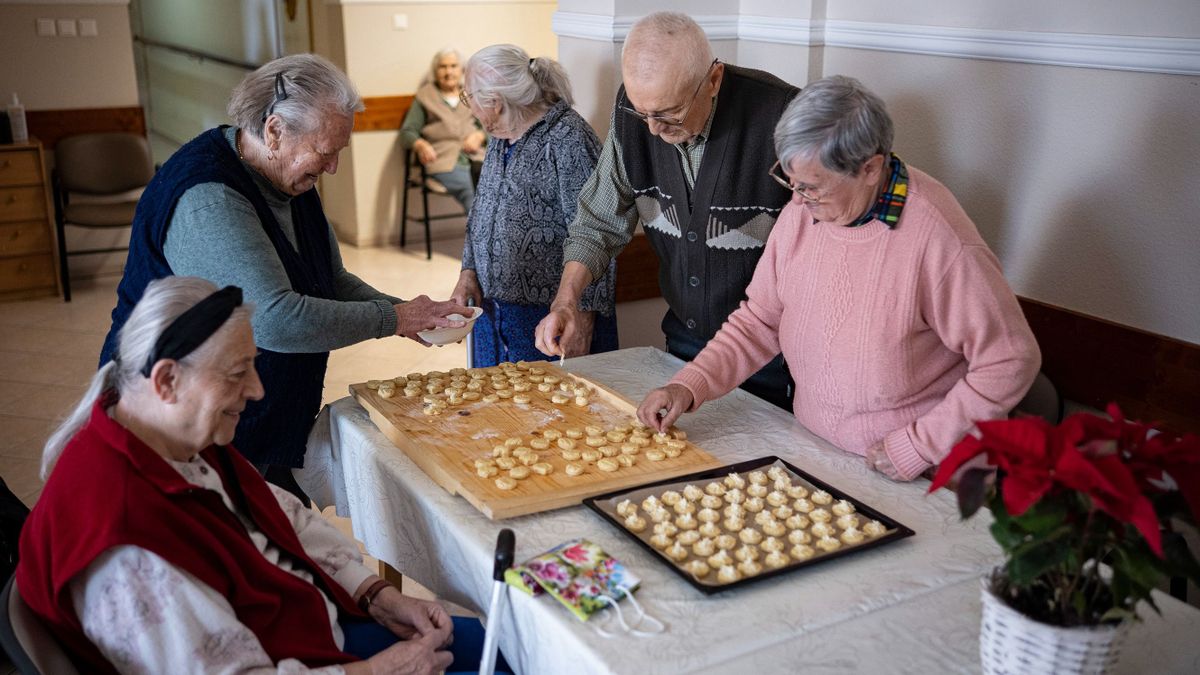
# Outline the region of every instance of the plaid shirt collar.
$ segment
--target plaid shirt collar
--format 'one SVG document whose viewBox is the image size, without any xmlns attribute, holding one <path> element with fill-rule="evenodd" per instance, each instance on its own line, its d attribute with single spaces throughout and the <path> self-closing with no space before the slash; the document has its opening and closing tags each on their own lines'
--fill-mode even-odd
<svg viewBox="0 0 1200 675">
<path fill-rule="evenodd" d="M 865 224 L 874 219 L 878 219 L 890 229 L 894 229 L 899 219 L 907 198 L 908 184 L 908 173 L 905 164 L 894 153 L 890 155 L 890 173 L 889 180 L 872 208 L 856 220 L 846 226 L 857 227 Z"/>
</svg>

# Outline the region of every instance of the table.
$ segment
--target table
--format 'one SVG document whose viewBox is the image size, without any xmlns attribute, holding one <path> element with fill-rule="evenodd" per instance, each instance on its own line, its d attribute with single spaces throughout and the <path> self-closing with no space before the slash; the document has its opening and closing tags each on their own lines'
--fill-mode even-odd
<svg viewBox="0 0 1200 675">
<path fill-rule="evenodd" d="M 693 441 L 727 464 L 774 454 L 915 529 L 916 536 L 825 565 L 820 565 L 709 597 L 692 588 L 632 540 L 582 506 L 495 522 L 489 521 L 465 501 L 442 490 L 374 427 L 365 411 L 349 397 L 333 403 L 323 412 L 313 433 L 302 483 L 319 505 L 335 504 L 339 514 L 352 517 L 354 532 L 369 552 L 446 599 L 480 612 L 487 608 L 495 537 L 503 526 L 515 530 L 519 562 L 572 538 L 582 537 L 595 541 L 643 579 L 638 601 L 669 626 L 664 635 L 603 639 L 589 623 L 580 622 L 549 597 L 533 598 L 512 590 L 500 621 L 500 647 L 520 673 L 671 673 L 752 668 L 757 672 L 792 672 L 798 670 L 909 672 L 978 671 L 979 578 L 1002 558 L 983 514 L 963 523 L 949 490 L 926 496 L 928 482 L 896 483 L 868 469 L 860 457 L 842 452 L 798 425 L 790 414 L 738 390 L 678 422 Z M 567 370 L 603 382 L 636 402 L 680 368 L 681 361 L 654 348 L 635 348 L 569 360 Z M 1171 621 L 1137 626 L 1129 641 L 1144 649 L 1129 648 L 1126 663 L 1154 664 L 1155 672 L 1196 672 L 1200 649 L 1190 638 L 1170 641 L 1195 630 L 1200 614 L 1166 596 L 1159 599 Z"/>
</svg>

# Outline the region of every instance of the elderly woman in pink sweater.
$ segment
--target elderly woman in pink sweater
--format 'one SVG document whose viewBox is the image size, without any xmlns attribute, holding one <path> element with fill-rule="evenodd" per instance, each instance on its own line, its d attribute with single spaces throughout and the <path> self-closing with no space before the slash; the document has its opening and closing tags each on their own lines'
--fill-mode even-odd
<svg viewBox="0 0 1200 675">
<path fill-rule="evenodd" d="M 811 83 L 789 105 L 774 130 L 778 162 L 770 177 L 792 190 L 793 198 L 780 215 L 742 303 L 701 353 L 665 386 L 650 392 L 638 409 L 640 420 L 661 430 L 685 413 L 725 394 L 782 351 L 796 385 L 794 415 L 805 427 L 845 450 L 865 456 L 869 466 L 897 480 L 911 480 L 939 463 L 977 420 L 1004 417 L 1028 390 L 1040 367 L 1040 351 L 996 258 L 947 187 L 892 154 L 893 125 L 881 99 L 850 77 L 833 76 Z"/>
</svg>

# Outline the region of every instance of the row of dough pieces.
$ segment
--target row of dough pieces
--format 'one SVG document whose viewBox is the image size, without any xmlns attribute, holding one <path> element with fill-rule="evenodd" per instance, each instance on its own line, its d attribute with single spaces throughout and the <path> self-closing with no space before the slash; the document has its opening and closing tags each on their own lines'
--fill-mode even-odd
<svg viewBox="0 0 1200 675">
<path fill-rule="evenodd" d="M 394 397 L 398 386 L 403 385 L 403 396 L 407 398 L 422 396 L 424 413 L 437 416 L 448 407 L 479 401 L 493 403 L 503 399 L 511 399 L 518 404 L 530 404 L 534 393 L 545 394 L 555 405 L 565 405 L 573 401 L 576 406 L 587 408 L 593 393 L 591 388 L 569 376 L 564 378 L 546 372 L 544 368 L 520 362 L 516 364 L 508 363 L 485 369 L 453 369 L 448 373 L 433 371 L 427 374 L 415 373 L 391 380 L 369 380 L 366 386 L 377 391 L 379 396 L 386 399 Z"/>
<path fill-rule="evenodd" d="M 655 524 L 650 543 L 698 579 L 704 579 L 716 568 L 718 582 L 725 583 L 760 574 L 764 568 L 778 569 L 796 561 L 804 561 L 818 554 L 812 543 L 824 553 L 886 534 L 888 528 L 874 519 L 862 525 L 852 503 L 842 499 L 833 504 L 832 495 L 822 490 L 809 491 L 805 486 L 792 485 L 790 474 L 776 465 L 766 472 L 752 471 L 745 479 L 733 472 L 720 483 L 714 481 L 701 490 L 693 485 L 686 485 L 680 493 L 670 489 L 658 497 L 650 495 L 640 504 Z M 647 522 L 638 512 L 638 505 L 624 499 L 615 508 L 629 530 L 643 532 Z M 749 492 L 756 486 L 763 487 L 772 480 L 776 489 L 766 494 L 767 502 L 776 508 L 765 511 L 760 497 L 743 498 L 742 488 Z M 755 522 L 762 530 L 746 526 L 744 519 L 747 512 L 755 512 Z M 721 515 L 717 510 L 725 503 L 724 531 L 716 525 Z M 786 544 L 780 539 L 785 535 L 792 548 L 785 552 Z M 741 540 L 741 545 L 730 558 L 729 552 Z M 759 564 L 760 550 L 767 554 Z M 792 507 L 787 505 L 788 498 L 794 498 Z M 672 522 L 671 510 L 678 514 Z M 696 512 L 696 501 L 703 507 Z M 693 553 L 698 558 L 687 561 Z M 832 507 L 827 510 L 814 504 Z M 830 523 L 836 517 L 836 527 Z"/>
<path fill-rule="evenodd" d="M 492 449 L 491 456 L 474 460 L 476 474 L 484 479 L 494 476 L 502 470 L 507 471 L 507 475 L 497 477 L 494 482 L 499 489 L 510 490 L 516 487 L 518 481 L 532 474 L 548 475 L 554 471 L 553 465 L 543 460 L 537 451 L 550 449 L 552 444 L 559 449 L 562 459 L 566 461 L 565 474 L 574 477 L 586 474 L 586 464 L 594 463 L 597 469 L 608 473 L 636 465 L 636 457 L 643 448 L 652 447 L 644 453 L 647 460 L 656 461 L 677 457 L 686 449 L 686 432 L 672 428 L 664 433 L 652 433 L 637 419 L 629 424 L 608 430 L 595 426 L 587 426 L 582 430 L 571 428 L 562 431 L 552 428 L 542 430 L 541 435 L 527 441 L 518 437 L 509 438 Z M 586 449 L 579 449 L 579 440 L 583 441 Z"/>
</svg>

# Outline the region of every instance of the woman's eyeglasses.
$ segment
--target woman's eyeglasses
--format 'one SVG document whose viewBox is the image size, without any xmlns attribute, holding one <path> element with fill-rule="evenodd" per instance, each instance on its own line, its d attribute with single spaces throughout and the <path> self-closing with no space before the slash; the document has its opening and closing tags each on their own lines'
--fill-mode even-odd
<svg viewBox="0 0 1200 675">
<path fill-rule="evenodd" d="M 668 116 L 642 113 L 630 107 L 624 106 L 619 106 L 621 110 L 647 123 L 653 121 L 664 126 L 679 127 L 683 125 L 690 109 L 694 103 L 699 92 L 715 66 L 720 62 L 715 57 L 705 74 L 697 85 L 693 94 L 686 103 L 686 107 L 676 116 Z"/>
<path fill-rule="evenodd" d="M 785 188 L 800 196 L 803 200 L 815 203 L 821 201 L 822 197 L 827 196 L 831 190 L 843 181 L 847 176 L 841 176 L 834 186 L 823 189 L 807 186 L 801 187 L 797 186 L 787 177 L 783 175 L 780 161 L 777 160 L 772 166 L 768 173 L 773 180 Z"/>
</svg>

